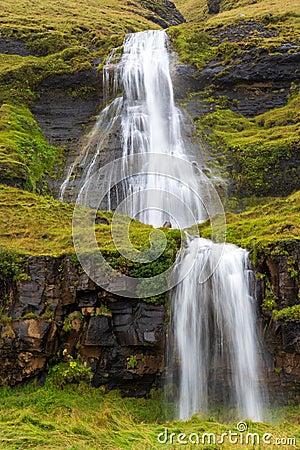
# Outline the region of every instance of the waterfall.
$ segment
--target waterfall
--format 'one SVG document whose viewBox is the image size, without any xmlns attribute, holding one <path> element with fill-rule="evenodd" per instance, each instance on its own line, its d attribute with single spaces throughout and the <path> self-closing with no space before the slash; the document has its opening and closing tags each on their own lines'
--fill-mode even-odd
<svg viewBox="0 0 300 450">
<path fill-rule="evenodd" d="M 108 59 L 104 72 L 105 91 L 112 90 L 115 97 L 101 113 L 84 149 L 71 168 L 61 190 L 61 199 L 72 182 L 72 177 L 77 178 L 80 204 L 97 208 L 97 189 L 99 185 L 112 183 L 107 199 L 106 208 L 111 209 L 126 201 L 126 208 L 120 211 L 131 217 L 160 228 L 167 220 L 174 227 L 183 229 L 214 215 L 217 211 L 209 180 L 196 164 L 184 163 L 193 160 L 191 153 L 192 144 L 183 131 L 183 115 L 175 105 L 171 75 L 167 34 L 163 31 L 146 31 L 125 36 L 123 55 L 117 60 L 119 51 L 114 51 Z M 207 240 L 187 235 L 187 244 L 178 256 L 174 276 L 182 280 L 173 291 L 171 313 L 170 366 L 178 367 L 179 391 L 178 414 L 181 419 L 187 419 L 199 411 L 208 412 L 210 404 L 220 402 L 237 409 L 241 418 L 261 419 L 261 405 L 259 348 L 256 328 L 255 297 L 251 291 L 251 281 L 252 273 L 249 269 L 247 252 L 232 245 L 215 244 Z M 123 181 L 116 188 L 113 184 L 115 165 L 109 165 L 108 173 L 96 176 L 103 161 L 103 152 L 108 142 L 118 129 L 118 145 L 122 159 L 121 174 L 115 178 Z M 142 156 L 138 173 L 133 176 L 130 170 L 133 155 Z M 187 215 L 184 205 L 192 213 Z"/>
<path fill-rule="evenodd" d="M 196 254 L 196 262 L 186 278 L 175 289 L 172 301 L 172 316 L 174 332 L 174 342 L 171 348 L 171 362 L 179 358 L 179 390 L 178 415 L 180 419 L 187 419 L 197 412 L 208 412 L 212 402 L 218 402 L 237 409 L 239 418 L 249 418 L 257 421 L 262 419 L 262 394 L 260 384 L 262 380 L 261 368 L 259 362 L 259 347 L 256 329 L 255 299 L 251 289 L 254 275 L 249 268 L 248 255 L 246 251 L 233 245 L 225 244 L 221 258 L 219 258 L 220 246 L 202 238 L 190 238 L 187 247 L 177 262 L 177 271 L 185 270 Z M 207 278 L 205 272 L 212 273 L 211 277 L 205 282 L 200 281 Z"/>
<path fill-rule="evenodd" d="M 138 33 L 130 34 L 124 39 L 124 50 L 120 61 L 115 62 L 115 51 L 108 60 L 104 69 L 104 81 L 105 89 L 107 93 L 112 85 L 114 95 L 123 92 L 100 115 L 84 152 L 71 168 L 61 188 L 60 197 L 62 201 L 75 167 L 84 166 L 79 186 L 88 192 L 94 190 L 95 180 L 93 176 L 100 166 L 103 147 L 116 122 L 119 121 L 121 155 L 123 159 L 123 178 L 122 187 L 117 189 L 118 203 L 125 197 L 130 195 L 126 210 L 128 216 L 160 228 L 167 220 L 173 227 L 182 228 L 192 225 L 184 210 L 181 215 L 178 203 L 189 206 L 198 223 L 208 216 L 203 205 L 209 196 L 208 179 L 202 171 L 198 169 L 197 164 L 179 166 L 177 158 L 187 161 L 191 152 L 186 150 L 192 145 L 182 134 L 183 122 L 181 111 L 175 106 L 169 59 L 167 34 L 163 30 L 155 31 L 151 30 Z M 144 155 L 144 167 L 141 168 L 142 176 L 128 177 L 127 157 L 136 154 Z M 169 176 L 158 175 L 163 160 L 155 157 L 155 155 L 174 155 L 174 161 L 167 159 L 164 172 Z M 89 201 L 91 196 L 87 195 L 82 196 L 84 205 L 93 206 Z M 111 209 L 114 202 L 112 198 L 108 198 L 106 208 Z M 199 195 L 199 185 L 201 185 L 201 199 Z M 139 198 L 143 191 L 142 204 Z M 95 136 L 99 137 L 95 144 Z M 188 179 L 188 187 L 184 185 Z M 173 193 L 173 197 L 165 194 Z"/>
<path fill-rule="evenodd" d="M 181 133 L 182 119 L 180 110 L 175 106 L 170 69 L 169 53 L 167 49 L 168 39 L 165 31 L 147 31 L 142 33 L 131 34 L 125 39 L 123 56 L 119 67 L 120 75 L 125 93 L 124 110 L 122 116 L 123 156 L 139 153 L 146 155 L 151 154 L 167 154 L 187 160 L 187 149 Z M 165 212 L 175 210 L 171 203 L 173 198 L 164 194 L 169 192 L 174 194 L 194 212 L 199 223 L 205 216 L 203 206 L 190 190 L 183 187 L 181 181 L 189 180 L 189 185 L 197 191 L 199 181 L 205 186 L 205 177 L 202 173 L 197 177 L 191 167 L 183 173 L 176 160 L 167 169 L 168 177 L 158 175 L 160 160 L 153 157 L 148 161 L 146 157 L 147 172 L 146 176 L 128 180 L 127 190 L 133 194 L 141 190 L 145 192 L 142 207 L 136 204 L 134 198 L 128 215 L 132 216 L 138 211 L 137 219 L 158 227 L 168 221 L 174 226 L 181 228 L 192 225 L 186 221 L 185 215 L 176 210 L 176 219 Z M 155 195 L 156 210 L 148 207 L 151 203 Z"/>
</svg>

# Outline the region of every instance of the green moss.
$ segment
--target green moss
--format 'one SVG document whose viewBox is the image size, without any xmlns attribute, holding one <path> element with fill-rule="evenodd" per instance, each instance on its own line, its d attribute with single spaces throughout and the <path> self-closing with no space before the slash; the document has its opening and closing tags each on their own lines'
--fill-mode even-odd
<svg viewBox="0 0 300 450">
<path fill-rule="evenodd" d="M 285 107 L 272 110 L 252 119 L 248 119 L 230 110 L 219 109 L 197 121 L 198 133 L 212 146 L 212 152 L 215 156 L 221 168 L 225 169 L 225 174 L 234 181 L 235 185 L 233 195 L 237 197 L 277 195 L 286 191 L 292 191 L 299 187 L 297 173 L 298 168 L 297 157 L 300 146 L 300 129 L 299 114 L 300 94 L 296 94 Z"/>
<path fill-rule="evenodd" d="M 269 203 L 252 208 L 240 214 L 226 213 L 226 220 L 227 224 L 226 231 L 226 240 L 242 247 L 251 250 L 251 254 L 256 254 L 262 250 L 271 254 L 289 254 L 288 249 L 293 246 L 295 242 L 299 242 L 300 230 L 300 190 L 286 198 L 273 200 Z M 204 237 L 210 238 L 211 233 L 210 222 L 199 225 L 200 234 Z"/>
<path fill-rule="evenodd" d="M 167 30 L 175 50 L 178 54 L 182 62 L 195 66 L 199 70 L 203 69 L 208 62 L 212 59 L 215 54 L 215 49 L 209 44 L 211 44 L 209 35 L 203 31 L 200 25 L 184 24 L 176 27 L 172 27 Z"/>
<path fill-rule="evenodd" d="M 274 321 L 295 322 L 300 322 L 300 304 L 285 308 L 284 308 L 280 310 L 273 310 L 273 312 L 272 316 Z"/>
<path fill-rule="evenodd" d="M 9 104 L 2 104 L 0 111 L 0 119 L 1 123 L 0 134 L 0 177 L 2 181 L 30 190 L 43 190 L 43 181 L 46 175 L 51 175 L 53 167 L 61 155 L 61 150 L 53 146 L 49 145 L 28 108 Z"/>
</svg>

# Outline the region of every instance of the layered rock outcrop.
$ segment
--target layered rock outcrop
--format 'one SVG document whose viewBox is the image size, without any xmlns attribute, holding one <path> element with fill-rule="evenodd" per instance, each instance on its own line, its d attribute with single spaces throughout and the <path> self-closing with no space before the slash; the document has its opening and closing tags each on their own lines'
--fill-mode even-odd
<svg viewBox="0 0 300 450">
<path fill-rule="evenodd" d="M 94 386 L 104 385 L 110 388 L 120 388 L 129 394 L 143 395 L 154 385 L 158 384 L 164 368 L 164 351 L 166 310 L 163 305 L 155 305 L 110 294 L 94 284 L 80 268 L 77 263 L 72 263 L 71 258 L 31 257 L 24 260 L 22 280 L 17 281 L 1 276 L 0 287 L 2 302 L 2 312 L 0 342 L 0 384 L 11 385 L 36 377 L 41 380 L 50 367 L 64 358 L 64 351 L 92 367 L 94 374 L 92 382 Z"/>
<path fill-rule="evenodd" d="M 300 256 L 300 242 L 286 243 L 285 251 L 280 255 L 265 254 L 260 257 L 256 268 L 263 274 L 261 284 L 262 290 L 260 296 L 263 308 L 262 314 L 263 320 L 263 333 L 266 352 L 267 378 L 269 383 L 271 395 L 279 401 L 284 402 L 288 401 L 292 402 L 299 401 L 300 383 L 300 322 L 288 317 L 284 320 L 280 320 L 276 321 L 272 320 L 272 313 L 269 309 L 264 299 L 269 298 L 272 305 L 270 309 L 282 310 L 293 306 L 299 303 L 299 292 L 300 283 L 299 278 Z"/>
<path fill-rule="evenodd" d="M 0 286 L 2 312 L 0 342 L 0 385 L 12 385 L 35 378 L 43 383 L 50 368 L 64 359 L 65 352 L 91 367 L 93 373 L 92 384 L 97 387 L 104 386 L 109 389 L 119 388 L 128 395 L 143 396 L 153 387 L 161 385 L 166 365 L 165 359 L 168 309 L 163 305 L 156 305 L 111 294 L 94 284 L 71 257 L 30 257 L 24 259 L 22 276 L 17 282 L 1 273 Z M 300 381 L 300 326 L 298 322 L 273 321 L 270 312 L 264 309 L 261 320 L 265 347 L 266 378 L 268 382 L 272 399 L 281 403 L 299 401 Z M 296 304 L 299 291 L 299 276 L 291 277 L 290 272 L 292 256 L 295 270 L 299 270 L 299 248 L 290 249 L 289 255 L 272 256 L 260 254 L 256 269 L 263 274 L 259 292 L 260 303 L 264 300 L 270 290 L 275 296 L 278 310 Z"/>
</svg>

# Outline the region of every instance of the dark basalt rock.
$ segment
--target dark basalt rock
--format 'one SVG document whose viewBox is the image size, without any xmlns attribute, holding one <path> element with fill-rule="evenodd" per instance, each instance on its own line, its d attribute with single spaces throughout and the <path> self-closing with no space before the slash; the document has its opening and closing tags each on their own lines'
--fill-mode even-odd
<svg viewBox="0 0 300 450">
<path fill-rule="evenodd" d="M 165 317 L 165 311 L 163 306 L 159 306 L 151 305 L 140 302 L 133 302 L 120 301 L 112 304 L 110 308 L 112 312 L 114 328 L 114 332 L 121 346 L 127 345 L 134 346 L 152 344 L 160 345 L 164 339 L 164 329 L 163 325 Z"/>
<path fill-rule="evenodd" d="M 117 343 L 112 333 L 111 321 L 109 317 L 100 315 L 100 316 L 90 318 L 84 344 L 88 346 L 112 347 Z"/>
<path fill-rule="evenodd" d="M 0 274 L 0 291 L 1 307 L 13 320 L 0 322 L 0 384 L 12 385 L 39 375 L 44 377 L 45 370 L 57 361 L 58 353 L 63 360 L 63 350 L 89 364 L 92 360 L 94 373 L 93 386 L 104 385 L 108 388 L 119 388 L 131 395 L 144 395 L 154 384 L 158 384 L 164 369 L 165 307 L 147 304 L 140 300 L 124 299 L 106 292 L 81 272 L 78 263 L 72 263 L 70 257 L 53 258 L 49 257 L 26 257 L 24 261 L 25 281 L 16 281 Z M 136 364 L 129 363 L 131 356 Z"/>
<path fill-rule="evenodd" d="M 66 167 L 74 160 L 74 154 L 78 154 L 83 144 L 81 140 L 86 133 L 86 128 L 92 125 L 95 120 L 95 116 L 102 102 L 102 76 L 97 72 L 96 67 L 91 70 L 59 75 L 45 79 L 39 86 L 37 90 L 37 99 L 35 104 L 32 109 L 33 114 L 50 144 L 66 148 L 68 157 Z M 62 179 L 61 178 L 62 174 L 59 175 L 56 181 L 48 180 L 55 196 L 57 196 Z"/>
<path fill-rule="evenodd" d="M 220 11 L 221 0 L 207 0 L 208 12 L 210 14 L 218 14 Z"/>
<path fill-rule="evenodd" d="M 168 28 L 168 27 L 177 25 L 181 23 L 185 22 L 183 15 L 179 12 L 174 3 L 168 0 L 161 0 L 157 1 L 149 0 L 137 0 L 145 9 L 152 11 L 153 14 L 148 14 L 143 16 L 152 22 L 157 24 L 163 28 Z"/>
<path fill-rule="evenodd" d="M 31 51 L 28 49 L 23 41 L 14 39 L 7 37 L 0 37 L 0 53 L 7 54 L 13 54 L 21 56 L 35 56 L 35 53 Z"/>
<path fill-rule="evenodd" d="M 269 38 L 274 37 L 278 35 L 278 30 L 267 27 L 253 21 L 244 21 L 241 23 L 233 24 L 227 27 L 223 28 L 219 31 L 213 33 L 214 45 L 218 45 L 224 41 L 235 42 L 239 42 L 250 37 L 254 35 L 260 38 Z"/>
</svg>

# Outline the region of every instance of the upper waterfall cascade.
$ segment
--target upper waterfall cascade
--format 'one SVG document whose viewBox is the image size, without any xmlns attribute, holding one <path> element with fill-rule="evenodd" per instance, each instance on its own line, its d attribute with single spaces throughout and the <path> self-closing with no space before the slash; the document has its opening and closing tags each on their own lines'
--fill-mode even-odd
<svg viewBox="0 0 300 450">
<path fill-rule="evenodd" d="M 81 189 L 92 190 L 98 168 L 101 164 L 101 156 L 109 135 L 118 121 L 121 152 L 123 159 L 123 179 L 122 188 L 117 189 L 118 204 L 125 196 L 132 196 L 127 203 L 127 215 L 158 227 L 169 221 L 175 228 L 182 228 L 192 225 L 185 212 L 181 214 L 177 204 L 187 205 L 194 216 L 192 224 L 202 221 L 207 215 L 205 210 L 209 201 L 209 181 L 205 174 L 198 168 L 198 164 L 179 166 L 177 158 L 187 161 L 190 156 L 187 149 L 192 145 L 182 132 L 184 125 L 181 110 L 175 106 L 168 48 L 168 38 L 165 31 L 152 31 L 130 34 L 125 38 L 123 55 L 119 61 L 115 63 L 116 51 L 112 52 L 104 69 L 104 78 L 105 92 L 111 89 L 116 97 L 101 113 L 84 150 L 70 169 L 66 179 L 61 187 L 60 198 L 64 199 L 66 189 L 71 185 L 75 167 L 82 171 L 79 182 Z M 141 176 L 127 177 L 127 155 L 144 154 L 144 165 Z M 156 154 L 174 156 L 174 162 L 169 158 L 165 164 L 164 171 L 168 176 L 158 175 L 163 159 L 155 158 Z M 91 206 L 89 195 L 82 195 L 82 203 Z M 115 210 L 112 198 L 108 198 L 106 208 Z M 143 191 L 142 202 L 140 195 Z"/>
<path fill-rule="evenodd" d="M 180 164 L 180 161 L 191 161 L 191 144 L 183 132 L 183 115 L 174 102 L 167 34 L 160 30 L 130 34 L 125 38 L 123 54 L 115 63 L 118 51 L 113 52 L 107 60 L 104 75 L 106 90 L 113 90 L 114 99 L 103 109 L 84 149 L 71 168 L 61 188 L 61 200 L 72 184 L 73 177 L 79 178 L 78 189 L 81 204 L 93 207 L 96 200 L 97 172 L 102 163 L 101 157 L 103 149 L 117 126 L 122 160 L 122 186 L 113 187 L 107 198 L 106 208 L 112 209 L 127 198 L 125 213 L 129 216 L 160 228 L 167 220 L 174 227 L 183 229 L 214 214 L 209 180 L 196 164 Z M 261 372 L 256 328 L 255 299 L 251 293 L 250 272 L 248 265 L 247 252 L 232 245 L 215 244 L 201 238 L 188 236 L 186 248 L 178 257 L 175 274 L 188 274 L 175 288 L 171 304 L 170 365 L 174 365 L 174 360 L 179 361 L 178 373 L 179 377 L 179 418 L 186 419 L 198 411 L 208 411 L 211 398 L 221 391 L 223 398 L 216 399 L 237 409 L 241 418 L 262 419 Z M 132 155 L 141 155 L 143 163 L 137 176 L 131 176 L 128 164 Z M 174 156 L 173 161 L 162 159 L 161 155 Z M 108 172 L 104 182 L 109 184 L 112 174 Z M 223 381 L 223 386 L 216 388 L 220 376 Z M 181 204 L 190 210 L 189 216 Z"/>
</svg>

